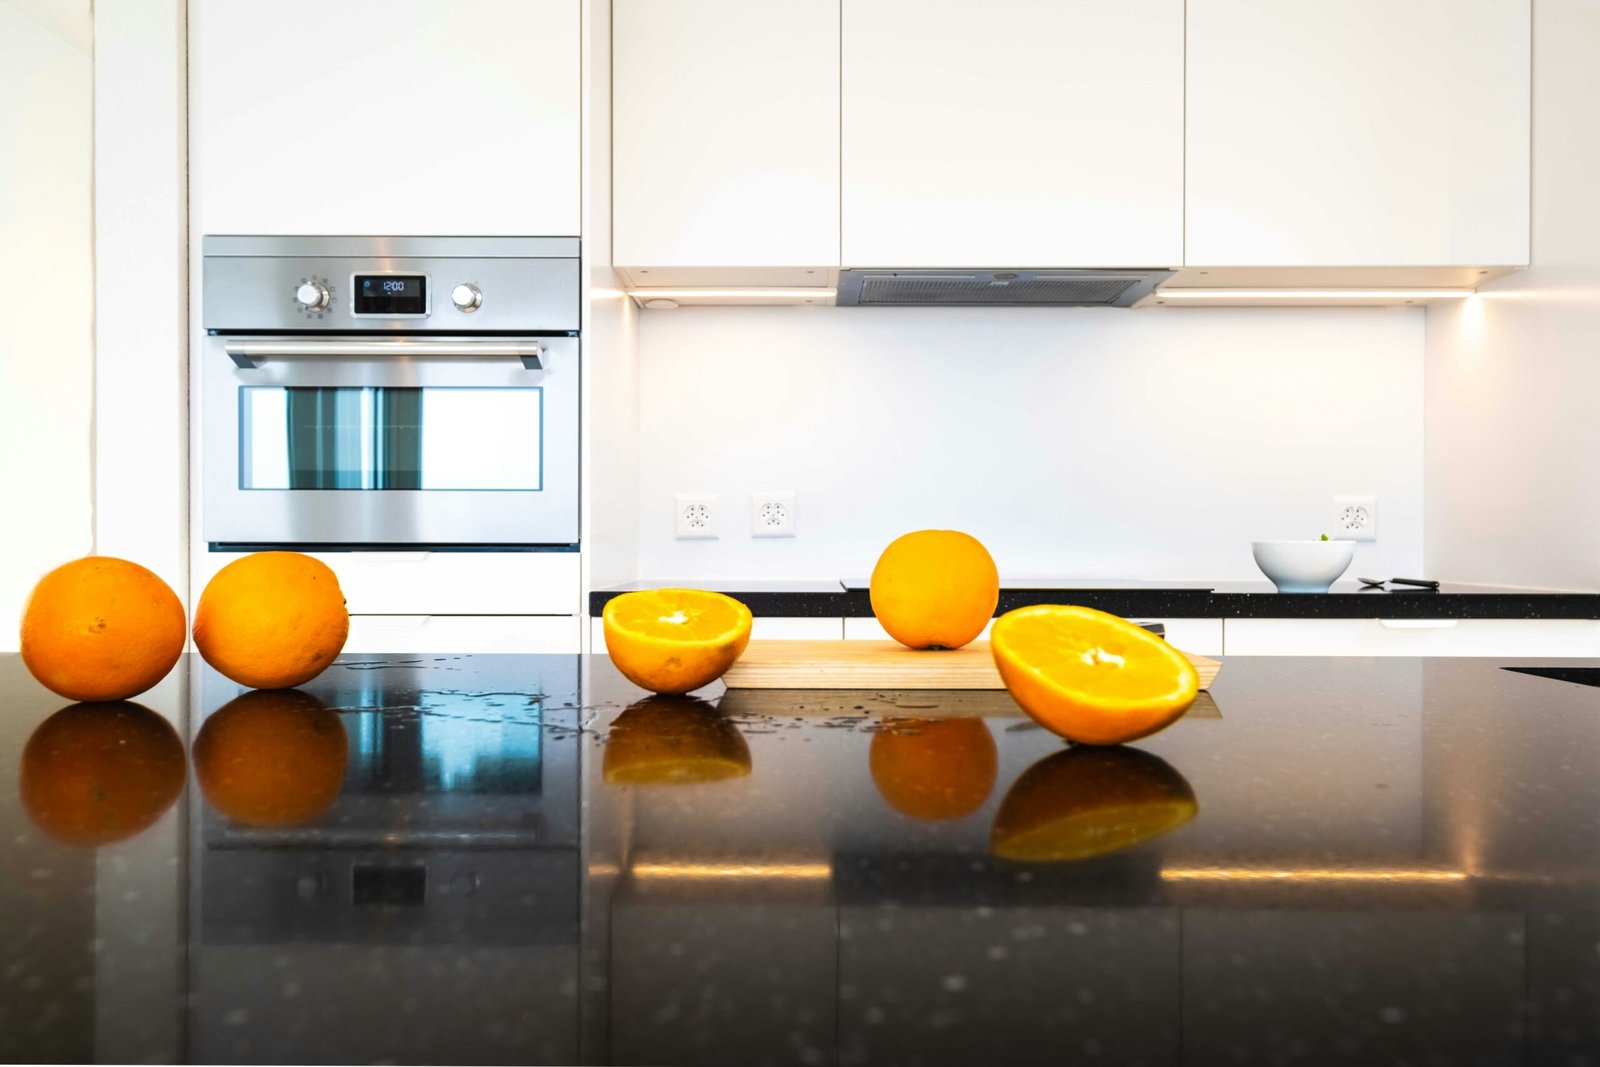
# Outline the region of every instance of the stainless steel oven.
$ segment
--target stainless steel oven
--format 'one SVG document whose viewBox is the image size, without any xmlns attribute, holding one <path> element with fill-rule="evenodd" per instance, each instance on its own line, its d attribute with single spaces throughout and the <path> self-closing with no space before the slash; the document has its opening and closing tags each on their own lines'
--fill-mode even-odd
<svg viewBox="0 0 1600 1067">
<path fill-rule="evenodd" d="M 203 239 L 202 469 L 202 531 L 214 549 L 287 544 L 312 547 L 572 547 L 579 541 L 580 270 L 578 240 L 565 238 L 397 238 L 209 236 Z"/>
</svg>

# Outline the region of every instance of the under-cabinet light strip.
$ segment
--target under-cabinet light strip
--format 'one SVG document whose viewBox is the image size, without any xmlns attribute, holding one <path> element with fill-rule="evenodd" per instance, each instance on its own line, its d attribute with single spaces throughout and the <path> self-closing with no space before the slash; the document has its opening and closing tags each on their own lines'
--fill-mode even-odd
<svg viewBox="0 0 1600 1067">
<path fill-rule="evenodd" d="M 690 288 L 668 289 L 635 289 L 627 291 L 629 296 L 640 299 L 745 298 L 771 297 L 782 298 L 835 297 L 835 290 L 831 287 L 815 287 L 811 288 Z"/>
<path fill-rule="evenodd" d="M 1474 294 L 1474 290 L 1466 288 L 1421 288 L 1417 289 L 1353 288 L 1300 289 L 1290 288 L 1166 288 L 1157 290 L 1155 295 L 1158 300 L 1174 299 L 1380 299 L 1422 300 L 1466 298 Z"/>
</svg>

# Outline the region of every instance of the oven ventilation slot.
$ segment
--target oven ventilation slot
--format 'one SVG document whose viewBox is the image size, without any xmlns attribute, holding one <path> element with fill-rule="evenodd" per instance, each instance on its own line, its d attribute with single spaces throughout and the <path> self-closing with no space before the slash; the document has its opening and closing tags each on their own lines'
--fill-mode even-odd
<svg viewBox="0 0 1600 1067">
<path fill-rule="evenodd" d="M 259 368 L 265 360 L 272 358 L 469 358 L 474 359 L 517 358 L 529 370 L 544 370 L 544 347 L 536 341 L 444 341 L 422 340 L 289 340 L 278 338 L 248 339 L 229 339 L 225 344 L 225 352 L 234 364 L 243 369 Z"/>
<path fill-rule="evenodd" d="M 1099 270 L 1077 269 L 1035 270 L 905 270 L 851 269 L 840 271 L 836 303 L 841 306 L 897 306 L 906 307 L 965 306 L 1128 307 L 1147 294 L 1173 273 L 1165 270 Z"/>
</svg>

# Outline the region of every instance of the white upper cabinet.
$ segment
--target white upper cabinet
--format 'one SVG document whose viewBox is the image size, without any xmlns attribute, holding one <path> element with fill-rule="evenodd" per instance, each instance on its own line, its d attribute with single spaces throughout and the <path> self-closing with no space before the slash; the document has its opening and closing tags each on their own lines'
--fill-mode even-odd
<svg viewBox="0 0 1600 1067">
<path fill-rule="evenodd" d="M 580 0 L 328 0 L 313 4 L 287 4 L 277 0 L 196 0 L 190 24 L 191 170 L 196 225 L 201 233 L 302 234 L 578 235 L 580 231 Z"/>
<path fill-rule="evenodd" d="M 615 0 L 613 11 L 613 259 L 621 267 L 836 268 L 839 227 L 839 0 Z M 724 272 L 722 280 L 771 280 L 781 284 L 805 284 L 806 274 L 766 270 Z"/>
<path fill-rule="evenodd" d="M 1161 267 L 1182 263 L 1184 1 L 1169 0 L 843 0 L 842 264 L 849 267 Z"/>
<path fill-rule="evenodd" d="M 1518 265 L 1529 257 L 1530 0 L 1188 0 L 1186 264 L 1204 266 L 1305 266 Z"/>
</svg>

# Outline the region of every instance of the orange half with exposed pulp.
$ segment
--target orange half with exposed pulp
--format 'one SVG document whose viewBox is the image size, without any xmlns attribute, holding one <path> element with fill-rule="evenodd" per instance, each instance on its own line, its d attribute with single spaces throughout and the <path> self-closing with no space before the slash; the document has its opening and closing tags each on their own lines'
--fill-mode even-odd
<svg viewBox="0 0 1600 1067">
<path fill-rule="evenodd" d="M 722 676 L 744 651 L 750 639 L 753 615 L 743 603 L 720 593 L 688 589 L 658 589 L 625 593 L 607 601 L 603 613 L 603 630 L 607 650 L 615 666 L 634 684 L 657 693 L 682 694 L 700 688 Z"/>
<path fill-rule="evenodd" d="M 1081 606 L 1039 605 L 1013 610 L 996 621 L 991 632 L 991 651 L 1004 684 L 1017 703 L 1040 725 L 1072 741 L 1101 745 L 1117 744 L 1152 734 L 1179 718 L 1195 699 L 1199 688 L 1198 673 L 1187 658 L 1163 639 L 1120 617 Z"/>
</svg>

